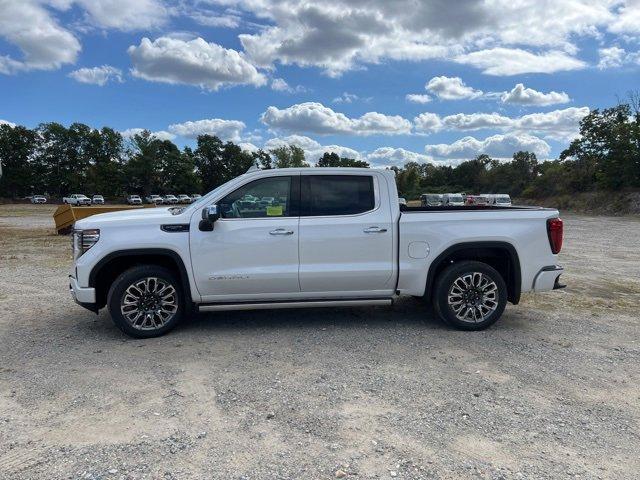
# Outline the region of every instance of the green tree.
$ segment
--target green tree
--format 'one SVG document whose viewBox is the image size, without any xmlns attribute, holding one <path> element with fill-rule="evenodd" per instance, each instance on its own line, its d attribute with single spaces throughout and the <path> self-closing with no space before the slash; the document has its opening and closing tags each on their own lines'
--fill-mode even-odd
<svg viewBox="0 0 640 480">
<path fill-rule="evenodd" d="M 194 153 L 197 172 L 200 178 L 203 190 L 207 192 L 240 175 L 244 174 L 248 169 L 256 164 L 256 160 L 253 155 L 232 142 L 223 143 L 217 136 L 202 135 L 197 138 L 197 147 Z"/>
<path fill-rule="evenodd" d="M 38 176 L 38 166 L 34 157 L 34 153 L 37 146 L 37 135 L 34 131 L 21 126 L 12 127 L 6 124 L 0 124 L 0 164 L 2 168 L 2 175 L 0 179 L 0 196 L 15 197 L 36 193 L 44 193 L 44 186 Z"/>
<path fill-rule="evenodd" d="M 315 165 L 317 167 L 346 167 L 369 168 L 369 164 L 365 161 L 348 158 L 344 157 L 340 157 L 337 153 L 333 152 L 325 152 Z"/>
<path fill-rule="evenodd" d="M 138 194 L 144 196 L 154 193 L 163 192 L 164 183 L 162 176 L 162 164 L 166 156 L 174 153 L 177 148 L 172 142 L 159 140 L 148 131 L 134 135 L 131 141 L 131 148 L 129 154 L 129 160 L 125 167 L 125 180 L 124 189 L 126 194 Z"/>
<path fill-rule="evenodd" d="M 275 157 L 275 161 L 273 165 L 274 168 L 292 168 L 307 167 L 309 166 L 306 161 L 304 152 L 300 147 L 293 145 L 284 146 L 271 150 L 270 153 Z"/>
</svg>

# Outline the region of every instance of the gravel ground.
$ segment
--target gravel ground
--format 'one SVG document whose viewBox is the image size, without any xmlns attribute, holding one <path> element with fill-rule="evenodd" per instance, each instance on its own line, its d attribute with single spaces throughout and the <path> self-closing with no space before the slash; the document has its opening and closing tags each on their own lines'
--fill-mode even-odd
<svg viewBox="0 0 640 480">
<path fill-rule="evenodd" d="M 229 312 L 195 316 L 165 338 L 131 340 L 114 327 L 105 311 L 96 316 L 75 305 L 69 296 L 66 277 L 70 259 L 69 237 L 56 237 L 46 222 L 52 206 L 0 206 L 0 479 L 271 479 L 374 478 L 489 479 L 638 478 L 640 442 L 640 355 L 638 306 L 640 302 L 640 221 L 636 218 L 565 216 L 566 241 L 561 260 L 566 269 L 567 290 L 525 297 L 519 306 L 508 306 L 502 320 L 487 332 L 467 333 L 446 329 L 414 299 L 403 300 L 394 307 L 243 312 Z"/>
</svg>

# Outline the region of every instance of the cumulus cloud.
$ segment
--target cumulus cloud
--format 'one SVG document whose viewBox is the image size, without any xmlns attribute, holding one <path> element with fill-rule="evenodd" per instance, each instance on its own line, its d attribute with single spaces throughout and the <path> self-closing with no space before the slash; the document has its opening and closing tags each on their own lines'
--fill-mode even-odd
<svg viewBox="0 0 640 480">
<path fill-rule="evenodd" d="M 3 119 L 0 119 L 0 125 L 7 125 L 11 127 L 15 127 L 16 125 L 16 124 Z"/>
<path fill-rule="evenodd" d="M 487 154 L 492 157 L 497 158 L 510 158 L 516 151 L 524 150 L 532 152 L 541 158 L 545 158 L 549 155 L 551 148 L 548 143 L 537 137 L 524 133 L 510 133 L 504 135 L 500 134 L 494 135 L 481 140 L 471 136 L 467 136 L 449 144 L 442 144 L 426 145 L 425 150 L 426 154 L 434 157 L 437 159 L 468 159 L 481 154 Z"/>
<path fill-rule="evenodd" d="M 453 59 L 459 63 L 473 66 L 482 70 L 485 75 L 508 76 L 529 73 L 554 73 L 560 71 L 576 70 L 586 68 L 586 63 L 562 51 L 548 51 L 538 54 L 517 48 L 496 47 L 491 49 L 481 50 L 457 56 Z"/>
<path fill-rule="evenodd" d="M 300 93 L 306 91 L 304 87 L 300 85 L 293 87 L 288 84 L 284 79 L 280 78 L 274 78 L 271 82 L 271 89 L 275 91 L 290 93 Z"/>
<path fill-rule="evenodd" d="M 182 123 L 172 124 L 167 129 L 172 133 L 179 136 L 194 139 L 201 135 L 207 134 L 216 136 L 223 140 L 236 142 L 240 141 L 242 132 L 246 126 L 243 122 L 235 120 L 227 120 L 215 118 L 213 119 L 206 119 L 195 121 L 189 121 Z"/>
<path fill-rule="evenodd" d="M 439 115 L 434 113 L 426 112 L 421 114 L 414 118 L 414 124 L 417 131 L 424 133 L 431 133 L 436 132 L 442 128 L 442 121 Z"/>
<path fill-rule="evenodd" d="M 367 154 L 365 158 L 373 167 L 383 167 L 392 166 L 403 167 L 407 162 L 430 163 L 435 163 L 432 157 L 427 155 L 403 149 L 404 148 L 382 147 Z"/>
<path fill-rule="evenodd" d="M 338 97 L 335 97 L 332 101 L 332 103 L 352 103 L 360 98 L 357 94 L 347 93 L 349 92 L 343 92 L 343 94 Z"/>
<path fill-rule="evenodd" d="M 326 152 L 335 153 L 342 157 L 357 159 L 362 159 L 361 153 L 351 148 L 338 145 L 323 145 L 316 141 L 306 136 L 298 135 L 290 135 L 290 136 L 274 138 L 267 140 L 264 145 L 264 150 L 269 150 L 284 146 L 294 145 L 304 150 L 306 159 L 310 163 L 315 164 L 322 156 Z"/>
<path fill-rule="evenodd" d="M 571 107 L 564 109 L 556 110 L 549 112 L 530 114 L 518 117 L 508 117 L 495 112 L 491 113 L 474 113 L 470 114 L 460 113 L 441 117 L 437 114 L 428 112 L 421 114 L 414 118 L 415 130 L 419 133 L 433 133 L 441 130 L 470 131 L 486 129 L 508 130 L 521 132 L 541 134 L 546 137 L 558 140 L 569 140 L 578 136 L 580 120 L 590 112 L 589 107 Z"/>
<path fill-rule="evenodd" d="M 99 67 L 83 68 L 68 73 L 70 77 L 81 83 L 92 84 L 103 86 L 110 81 L 123 82 L 121 70 L 108 65 L 103 65 Z"/>
<path fill-rule="evenodd" d="M 393 134 L 407 134 L 411 132 L 411 122 L 399 116 L 390 116 L 375 112 L 369 112 L 357 118 L 350 118 L 343 114 L 335 111 L 317 102 L 305 102 L 307 103 L 296 104 L 284 109 L 271 106 L 259 117 L 263 123 L 273 129 L 295 132 L 305 132 L 321 134 L 350 134 L 354 135 Z"/>
<path fill-rule="evenodd" d="M 169 17 L 169 10 L 162 1 L 156 0 L 74 0 L 85 10 L 88 22 L 98 27 L 127 31 L 152 29 L 163 25 Z M 71 0 L 70 3 L 75 3 Z"/>
<path fill-rule="evenodd" d="M 37 2 L 28 0 L 17 1 L 13 0 L 0 0 L 0 36 L 19 49 L 22 54 L 22 58 L 16 59 L 9 56 L 0 56 L 0 73 L 7 74 L 14 74 L 20 71 L 35 70 L 49 70 L 56 69 L 65 64 L 74 63 L 81 48 L 80 42 L 72 33 L 58 24 L 45 8 Z"/>
<path fill-rule="evenodd" d="M 612 68 L 620 67 L 626 60 L 627 56 L 627 52 L 622 48 L 615 46 L 607 48 L 602 48 L 598 50 L 599 54 L 599 59 L 598 68 L 602 70 Z"/>
<path fill-rule="evenodd" d="M 209 43 L 200 37 L 189 41 L 175 38 L 161 37 L 153 41 L 147 38 L 143 38 L 138 46 L 130 46 L 128 52 L 132 60 L 133 66 L 132 74 L 137 77 L 152 81 L 174 84 L 183 84 L 196 85 L 209 90 L 216 90 L 222 86 L 229 85 L 247 84 L 257 86 L 265 85 L 268 79 L 246 60 L 243 54 L 232 49 L 228 49 L 214 43 Z"/>
<path fill-rule="evenodd" d="M 483 91 L 474 89 L 466 85 L 465 84 L 460 77 L 453 77 L 439 76 L 431 79 L 425 86 L 426 90 L 430 92 L 439 98 L 445 100 L 451 100 L 470 99 L 477 98 L 483 95 Z"/>
<path fill-rule="evenodd" d="M 501 101 L 504 103 L 510 103 L 522 105 L 533 105 L 544 106 L 556 104 L 568 103 L 570 100 L 569 96 L 564 92 L 558 92 L 552 91 L 548 93 L 540 92 L 530 88 L 526 88 L 522 83 L 518 83 L 510 92 L 504 92 L 501 96 Z"/>
<path fill-rule="evenodd" d="M 424 104 L 428 103 L 432 100 L 430 96 L 426 94 L 407 94 L 405 97 L 407 101 L 415 103 Z"/>
<path fill-rule="evenodd" d="M 150 132 L 152 136 L 160 140 L 173 140 L 176 136 L 169 132 L 163 130 L 159 130 L 161 131 Z M 146 130 L 142 128 L 130 128 L 120 132 L 123 137 L 128 138 L 132 138 L 136 135 L 142 134 Z"/>
</svg>

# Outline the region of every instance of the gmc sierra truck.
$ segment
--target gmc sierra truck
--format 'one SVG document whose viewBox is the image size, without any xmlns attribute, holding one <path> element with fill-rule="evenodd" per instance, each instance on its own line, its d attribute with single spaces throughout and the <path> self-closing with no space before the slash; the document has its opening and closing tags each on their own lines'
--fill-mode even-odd
<svg viewBox="0 0 640 480">
<path fill-rule="evenodd" d="M 389 305 L 401 294 L 424 298 L 432 304 L 437 316 L 453 327 L 466 330 L 484 329 L 499 319 L 508 301 L 517 305 L 522 292 L 536 292 L 562 288 L 559 278 L 563 270 L 557 262 L 563 236 L 563 225 L 556 210 L 534 207 L 470 206 L 399 206 L 394 171 L 352 168 L 301 168 L 251 171 L 216 188 L 191 205 L 122 211 L 96 215 L 78 221 L 73 232 L 73 266 L 69 276 L 71 293 L 76 302 L 94 312 L 107 307 L 115 324 L 126 334 L 136 337 L 153 337 L 168 332 L 193 311 L 209 311 L 340 306 Z"/>
</svg>

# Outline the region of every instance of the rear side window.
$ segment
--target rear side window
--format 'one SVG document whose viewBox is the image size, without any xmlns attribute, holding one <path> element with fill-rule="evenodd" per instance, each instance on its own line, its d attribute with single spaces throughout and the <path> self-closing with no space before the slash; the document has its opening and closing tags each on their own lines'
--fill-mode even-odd
<svg viewBox="0 0 640 480">
<path fill-rule="evenodd" d="M 324 216 L 351 215 L 373 210 L 375 203 L 373 180 L 372 175 L 304 175 L 302 179 L 302 200 L 304 216 Z"/>
</svg>

